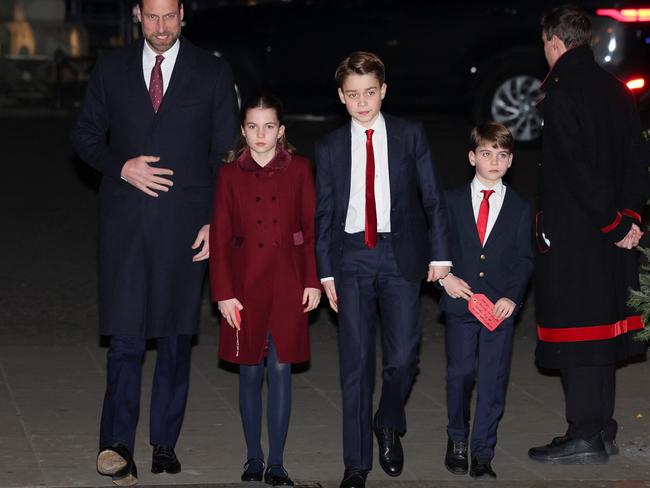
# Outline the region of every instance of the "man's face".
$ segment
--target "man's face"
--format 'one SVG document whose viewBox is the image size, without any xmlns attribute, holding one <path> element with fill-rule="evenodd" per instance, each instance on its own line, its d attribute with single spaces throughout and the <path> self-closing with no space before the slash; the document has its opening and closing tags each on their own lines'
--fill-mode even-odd
<svg viewBox="0 0 650 488">
<path fill-rule="evenodd" d="M 386 93 L 386 84 L 381 84 L 375 74 L 357 75 L 359 74 L 351 74 L 346 77 L 341 87 L 338 91 L 341 102 L 345 105 L 350 116 L 366 128 L 370 128 L 378 116 L 381 106 L 382 101 Z"/>
<path fill-rule="evenodd" d="M 182 4 L 179 9 L 178 0 L 143 0 L 142 8 L 138 10 L 138 18 L 142 25 L 143 35 L 151 47 L 156 53 L 161 54 L 171 48 L 179 37 L 181 32 L 181 25 L 184 14 Z"/>
</svg>

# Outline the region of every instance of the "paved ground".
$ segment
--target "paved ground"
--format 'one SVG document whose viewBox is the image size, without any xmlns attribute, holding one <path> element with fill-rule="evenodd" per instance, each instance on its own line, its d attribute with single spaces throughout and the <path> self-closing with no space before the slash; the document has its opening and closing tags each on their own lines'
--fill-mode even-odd
<svg viewBox="0 0 650 488">
<path fill-rule="evenodd" d="M 52 118 L 0 118 L 2 161 L 0 201 L 0 385 L 0 488 L 24 486 L 107 486 L 111 482 L 94 471 L 98 420 L 103 392 L 105 348 L 97 337 L 96 274 L 96 177 L 73 160 L 68 140 L 70 118 L 60 116 Z M 634 363 L 619 370 L 617 411 L 621 454 L 602 467 L 546 467 L 527 460 L 526 450 L 565 430 L 562 395 L 559 377 L 540 373 L 533 364 L 534 328 L 532 300 L 530 294 L 516 336 L 506 413 L 501 424 L 494 467 L 503 487 L 650 487 L 650 449 L 650 368 L 647 362 Z M 149 474 L 150 450 L 147 439 L 147 408 L 155 352 L 147 353 L 141 413 L 136 452 L 141 485 L 237 486 L 246 453 L 238 411 L 236 374 L 220 366 L 217 360 L 217 325 L 207 297 L 203 305 L 200 339 L 194 348 L 190 397 L 183 431 L 177 450 L 184 469 L 178 476 Z M 322 306 L 312 318 L 311 333 L 313 354 L 310 367 L 294 375 L 294 404 L 285 457 L 286 467 L 297 482 L 336 487 L 341 475 L 341 417 L 336 342 L 336 325 L 331 314 Z M 369 487 L 461 487 L 472 481 L 448 474 L 442 464 L 445 446 L 444 353 L 443 334 L 433 290 L 423 292 L 422 316 L 423 336 L 420 373 L 407 406 L 408 432 L 403 441 L 406 457 L 405 471 L 398 480 L 388 479 L 377 465 L 370 475 Z M 440 164 L 443 183 L 450 184 L 464 180 L 465 127 L 427 125 Z M 530 174 L 539 156 L 534 148 L 521 151 L 513 185 L 530 195 L 535 179 Z M 328 124 L 301 123 L 290 126 L 290 137 L 303 145 L 328 129 Z"/>
</svg>

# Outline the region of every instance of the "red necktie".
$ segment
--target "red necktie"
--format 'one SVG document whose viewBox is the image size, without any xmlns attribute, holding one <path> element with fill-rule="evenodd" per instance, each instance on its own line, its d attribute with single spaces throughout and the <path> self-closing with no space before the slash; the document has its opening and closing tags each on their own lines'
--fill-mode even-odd
<svg viewBox="0 0 650 488">
<path fill-rule="evenodd" d="M 374 153 L 372 143 L 372 136 L 375 130 L 369 129 L 365 131 L 367 137 L 366 144 L 366 167 L 365 206 L 365 243 L 368 248 L 375 248 L 377 241 L 377 221 L 375 197 L 374 187 L 375 173 L 375 168 Z"/>
<path fill-rule="evenodd" d="M 163 98 L 163 81 L 161 68 L 161 64 L 165 58 L 161 55 L 157 55 L 155 65 L 151 72 L 149 87 L 149 93 L 154 111 L 157 113 Z"/>
<path fill-rule="evenodd" d="M 483 199 L 480 204 L 478 216 L 477 221 L 477 228 L 479 239 L 482 246 L 484 242 L 488 219 L 489 211 L 489 198 L 494 192 L 494 190 L 480 190 L 483 194 Z"/>
</svg>

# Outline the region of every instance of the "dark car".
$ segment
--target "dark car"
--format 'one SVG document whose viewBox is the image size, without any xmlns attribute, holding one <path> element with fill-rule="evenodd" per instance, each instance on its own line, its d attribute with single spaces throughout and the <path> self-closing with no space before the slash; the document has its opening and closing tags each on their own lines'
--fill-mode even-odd
<svg viewBox="0 0 650 488">
<path fill-rule="evenodd" d="M 543 1 L 481 1 L 443 2 L 420 0 L 250 0 L 233 2 L 204 2 L 218 7 L 202 8 L 202 2 L 194 1 L 195 10 L 187 12 L 184 34 L 195 43 L 225 58 L 232 64 L 241 96 L 268 89 L 284 98 L 288 111 L 317 114 L 332 113 L 337 102 L 333 73 L 340 60 L 352 51 L 364 50 L 377 52 L 387 64 L 387 109 L 404 113 L 423 114 L 463 110 L 475 120 L 494 119 L 507 125 L 519 141 L 537 140 L 541 132 L 542 119 L 534 105 L 541 98 L 540 85 L 548 69 L 544 58 L 539 20 L 542 11 L 559 2 Z M 580 3 L 591 14 L 594 27 L 594 50 L 597 61 L 626 83 L 638 94 L 640 102 L 647 103 L 650 71 L 650 0 L 644 10 L 641 3 L 604 1 Z"/>
</svg>

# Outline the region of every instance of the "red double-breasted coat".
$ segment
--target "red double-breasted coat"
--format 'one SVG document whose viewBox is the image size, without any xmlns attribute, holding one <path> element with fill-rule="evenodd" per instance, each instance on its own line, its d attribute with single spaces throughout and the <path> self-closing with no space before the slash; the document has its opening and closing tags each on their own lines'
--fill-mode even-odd
<svg viewBox="0 0 650 488">
<path fill-rule="evenodd" d="M 264 356 L 267 337 L 271 334 L 280 362 L 291 363 L 306 362 L 309 358 L 308 324 L 302 300 L 305 287 L 320 288 L 315 261 L 314 238 L 315 189 L 310 163 L 306 158 L 290 154 L 280 147 L 274 159 L 262 168 L 252 158 L 248 149 L 235 161 L 221 166 L 217 180 L 216 193 L 210 232 L 210 276 L 212 301 L 237 298 L 242 304 L 240 332 L 232 328 L 223 319 L 220 329 L 219 357 L 227 361 L 240 364 L 258 364 Z"/>
</svg>

